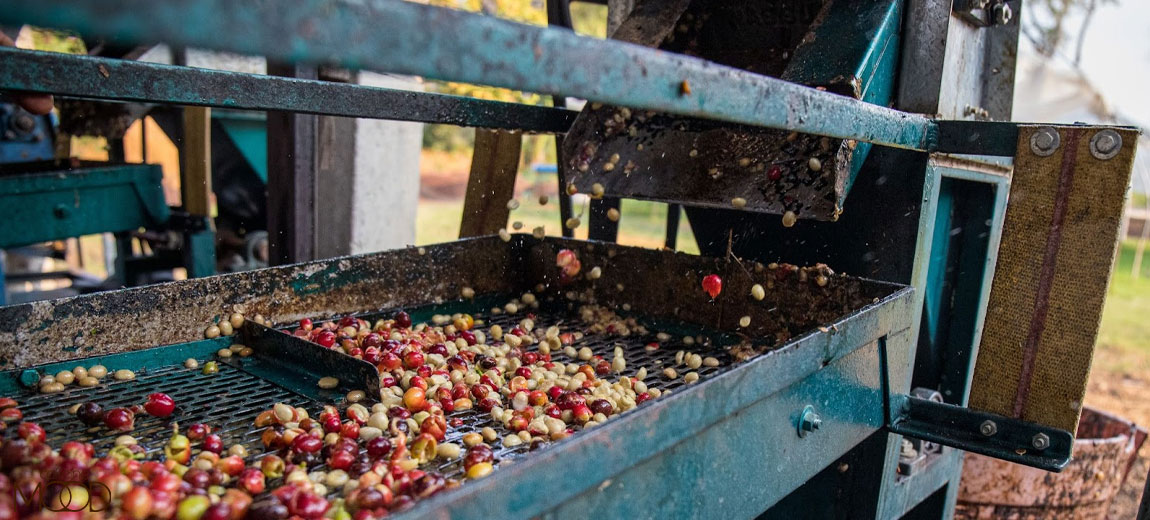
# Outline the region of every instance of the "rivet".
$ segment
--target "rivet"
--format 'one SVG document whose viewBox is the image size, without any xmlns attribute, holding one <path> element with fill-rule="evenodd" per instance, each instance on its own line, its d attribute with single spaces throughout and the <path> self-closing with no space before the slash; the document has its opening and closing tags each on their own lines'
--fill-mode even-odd
<svg viewBox="0 0 1150 520">
<path fill-rule="evenodd" d="M 979 429 L 983 436 L 989 437 L 994 436 L 997 432 L 997 426 L 995 422 L 989 419 L 982 422 Z"/>
<path fill-rule="evenodd" d="M 1122 147 L 1122 136 L 1115 131 L 1110 129 L 1103 129 L 1095 134 L 1091 140 L 1090 145 L 1091 154 L 1096 158 L 1100 160 L 1107 160 L 1116 156 Z"/>
<path fill-rule="evenodd" d="M 26 369 L 21 372 L 20 381 L 24 386 L 31 388 L 35 388 L 38 386 L 41 376 L 36 370 Z"/>
<path fill-rule="evenodd" d="M 1037 130 L 1031 135 L 1030 142 L 1030 146 L 1033 153 L 1038 156 L 1043 157 L 1052 155 L 1058 148 L 1060 144 L 1060 135 L 1053 127 L 1044 127 Z"/>
<path fill-rule="evenodd" d="M 1044 450 L 1050 446 L 1050 439 L 1046 434 L 1042 433 L 1036 433 L 1032 438 L 1031 445 L 1037 450 Z"/>
</svg>

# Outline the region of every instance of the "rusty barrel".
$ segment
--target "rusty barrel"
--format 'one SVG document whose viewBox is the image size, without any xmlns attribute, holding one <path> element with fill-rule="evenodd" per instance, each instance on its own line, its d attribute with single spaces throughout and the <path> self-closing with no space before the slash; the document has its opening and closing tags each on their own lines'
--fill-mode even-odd
<svg viewBox="0 0 1150 520">
<path fill-rule="evenodd" d="M 1148 432 L 1128 421 L 1090 408 L 1084 408 L 1073 451 L 1073 459 L 1061 473 L 1052 473 L 975 454 L 966 454 L 955 517 L 961 519 L 1105 519 L 1111 502 L 1120 489 L 1137 456 L 1138 451 Z"/>
</svg>

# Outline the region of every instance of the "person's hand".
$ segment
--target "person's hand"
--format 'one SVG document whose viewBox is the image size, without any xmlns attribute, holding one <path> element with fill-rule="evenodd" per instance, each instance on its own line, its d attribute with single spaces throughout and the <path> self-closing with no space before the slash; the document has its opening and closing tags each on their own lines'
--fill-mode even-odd
<svg viewBox="0 0 1150 520">
<path fill-rule="evenodd" d="M 53 97 L 47 94 L 34 94 L 14 93 L 10 95 L 16 103 L 30 113 L 37 115 L 41 115 L 48 114 L 52 109 L 54 104 Z M 16 47 L 14 41 L 1 31 L 0 33 L 0 46 Z"/>
</svg>

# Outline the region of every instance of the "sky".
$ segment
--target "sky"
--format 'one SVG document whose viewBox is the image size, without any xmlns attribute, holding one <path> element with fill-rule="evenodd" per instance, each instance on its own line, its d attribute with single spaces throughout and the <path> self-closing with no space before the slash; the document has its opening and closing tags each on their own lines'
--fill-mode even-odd
<svg viewBox="0 0 1150 520">
<path fill-rule="evenodd" d="M 1098 7 L 1086 34 L 1080 67 L 1089 80 L 1119 114 L 1150 131 L 1150 96 L 1146 95 L 1150 87 L 1150 0 L 1118 0 L 1117 5 L 1105 4 Z M 1073 56 L 1073 42 L 1062 49 L 1063 55 L 1069 58 Z M 1069 28 L 1080 27 L 1081 17 L 1070 20 Z"/>
</svg>

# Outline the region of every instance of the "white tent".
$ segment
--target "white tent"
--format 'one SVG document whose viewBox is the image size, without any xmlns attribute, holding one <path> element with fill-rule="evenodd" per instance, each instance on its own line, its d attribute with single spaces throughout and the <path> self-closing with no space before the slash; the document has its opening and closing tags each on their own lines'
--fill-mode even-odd
<svg viewBox="0 0 1150 520">
<path fill-rule="evenodd" d="M 1019 44 L 1014 103 L 1013 119 L 1017 121 L 1035 121 L 1064 123 L 1115 124 L 1138 126 L 1131 118 L 1123 117 L 1091 83 L 1082 71 L 1060 57 L 1047 58 L 1037 53 L 1029 41 L 1023 39 Z M 1127 236 L 1127 230 L 1138 232 L 1141 239 L 1135 259 L 1134 272 L 1138 273 L 1150 229 L 1150 200 L 1142 207 L 1133 207 L 1129 199 L 1122 227 L 1122 236 Z M 1131 182 L 1133 192 L 1146 194 L 1150 188 L 1150 138 L 1143 134 L 1139 139 Z"/>
<path fill-rule="evenodd" d="M 1082 72 L 1060 57 L 1047 58 L 1037 53 L 1029 41 L 1023 39 L 1019 44 L 1014 101 L 1013 119 L 1017 121 L 1034 121 L 1063 123 L 1114 124 L 1138 126 L 1131 118 L 1126 118 L 1113 108 Z M 1147 193 L 1150 189 L 1150 139 L 1144 134 L 1140 139 L 1139 151 L 1136 155 L 1132 183 L 1134 192 Z"/>
</svg>

